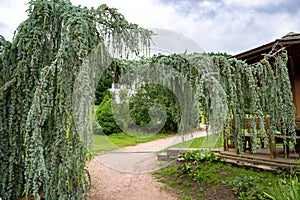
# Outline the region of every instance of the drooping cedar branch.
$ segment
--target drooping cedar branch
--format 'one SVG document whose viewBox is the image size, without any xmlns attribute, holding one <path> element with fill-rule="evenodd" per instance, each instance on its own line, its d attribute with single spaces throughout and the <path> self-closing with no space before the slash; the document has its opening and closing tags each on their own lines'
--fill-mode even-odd
<svg viewBox="0 0 300 200">
<path fill-rule="evenodd" d="M 115 9 L 102 5 L 97 8 L 90 8 L 73 6 L 68 0 L 33 0 L 29 2 L 28 19 L 20 24 L 11 43 L 0 37 L 0 111 L 0 195 L 2 199 L 17 199 L 23 196 L 35 196 L 38 200 L 41 196 L 46 199 L 82 199 L 87 198 L 89 186 L 85 164 L 88 158 L 87 147 L 91 132 L 86 120 L 90 118 L 92 102 L 89 100 L 90 105 L 86 105 L 86 99 L 78 97 L 89 95 L 79 92 L 93 93 L 93 83 L 96 76 L 88 72 L 98 73 L 110 63 L 110 56 L 104 45 L 104 41 L 113 50 L 114 54 L 128 55 L 130 53 L 138 53 L 149 48 L 151 32 L 130 23 Z"/>
<path fill-rule="evenodd" d="M 124 83 L 132 86 L 132 88 L 138 88 L 137 84 L 160 84 L 165 86 L 174 93 L 172 99 L 174 105 L 181 109 L 173 109 L 172 116 L 176 116 L 180 134 L 194 131 L 201 116 L 203 123 L 209 123 L 214 133 L 219 133 L 224 129 L 231 132 L 237 143 L 240 151 L 243 152 L 245 120 L 247 117 L 250 122 L 250 132 L 252 135 L 254 143 L 256 142 L 255 138 L 259 135 L 268 135 L 264 128 L 269 128 L 270 134 L 280 133 L 284 135 L 295 136 L 295 109 L 292 100 L 291 86 L 287 69 L 287 53 L 285 49 L 280 47 L 275 53 L 272 51 L 265 55 L 261 61 L 250 66 L 246 62 L 233 58 L 228 58 L 221 56 L 211 56 L 207 54 L 200 54 L 182 55 L 174 54 L 166 56 L 162 55 L 136 61 L 132 61 L 124 60 L 117 62 L 118 68 L 124 68 L 123 71 L 133 71 L 136 80 L 129 83 Z M 256 151 L 256 144 L 253 144 L 252 151 Z M 124 116 L 123 119 L 128 120 L 129 116 Z M 162 97 L 166 94 L 158 93 Z M 274 45 L 274 49 L 279 48 Z"/>
</svg>

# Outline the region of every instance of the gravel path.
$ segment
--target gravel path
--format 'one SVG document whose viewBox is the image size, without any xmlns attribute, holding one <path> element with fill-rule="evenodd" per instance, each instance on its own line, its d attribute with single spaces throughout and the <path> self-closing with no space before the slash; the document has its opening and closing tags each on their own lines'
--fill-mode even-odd
<svg viewBox="0 0 300 200">
<path fill-rule="evenodd" d="M 174 144 L 181 142 L 182 140 L 181 136 L 174 136 L 166 138 L 160 139 L 153 141 L 123 148 L 117 150 L 106 154 L 97 156 L 88 164 L 88 168 L 91 174 L 92 180 L 91 199 L 94 200 L 173 200 L 177 199 L 175 195 L 169 193 L 161 188 L 165 185 L 161 183 L 157 182 L 151 173 L 168 163 L 158 162 L 156 152 Z M 206 135 L 206 131 L 200 131 L 185 136 L 184 140 L 186 141 L 200 136 Z"/>
</svg>

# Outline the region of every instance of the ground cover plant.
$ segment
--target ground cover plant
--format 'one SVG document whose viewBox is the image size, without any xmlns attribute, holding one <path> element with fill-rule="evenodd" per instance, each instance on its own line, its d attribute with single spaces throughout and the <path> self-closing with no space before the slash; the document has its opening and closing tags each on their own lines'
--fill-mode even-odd
<svg viewBox="0 0 300 200">
<path fill-rule="evenodd" d="M 231 164 L 221 162 L 216 154 L 208 150 L 201 150 L 199 151 L 189 151 L 187 152 L 175 162 L 163 169 L 154 173 L 158 181 L 165 183 L 165 189 L 175 192 L 182 199 L 222 199 L 226 200 L 235 199 L 246 199 L 250 200 L 265 199 L 270 199 L 266 192 L 274 191 L 278 186 L 278 183 L 282 183 L 282 179 L 289 176 L 288 171 L 279 171 L 275 172 L 258 170 L 253 168 L 235 166 Z M 285 185 L 286 193 L 291 193 L 288 188 L 290 184 L 282 184 Z M 276 196 L 275 191 L 269 194 Z M 281 191 L 281 188 L 276 190 Z"/>
</svg>

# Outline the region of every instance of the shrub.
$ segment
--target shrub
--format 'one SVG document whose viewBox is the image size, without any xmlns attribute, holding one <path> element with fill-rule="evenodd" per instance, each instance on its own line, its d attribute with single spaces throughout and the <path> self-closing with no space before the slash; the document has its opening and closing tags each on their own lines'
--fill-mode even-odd
<svg viewBox="0 0 300 200">
<path fill-rule="evenodd" d="M 102 128 L 103 132 L 107 135 L 113 134 L 114 133 L 118 133 L 122 132 L 118 125 L 117 124 L 113 114 L 112 109 L 113 103 L 112 105 L 112 100 L 107 94 L 98 108 L 96 112 L 96 118 L 98 122 Z"/>
</svg>

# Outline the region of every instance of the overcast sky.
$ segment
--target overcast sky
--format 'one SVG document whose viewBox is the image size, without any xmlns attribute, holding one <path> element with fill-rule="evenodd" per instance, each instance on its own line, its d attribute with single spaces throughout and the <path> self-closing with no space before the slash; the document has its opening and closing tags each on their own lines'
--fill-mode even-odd
<svg viewBox="0 0 300 200">
<path fill-rule="evenodd" d="M 81 4 L 85 6 L 97 6 L 104 3 L 111 7 L 116 7 L 131 23 L 136 23 L 145 28 L 162 28 L 178 32 L 190 38 L 200 45 L 206 52 L 226 52 L 232 54 L 239 53 L 275 40 L 290 32 L 300 32 L 300 4 L 299 0 L 213 0 L 209 1 L 201 0 L 71 0 L 76 5 Z M 11 40 L 14 31 L 20 22 L 26 19 L 26 0 L 0 0 L 0 34 Z"/>
</svg>

